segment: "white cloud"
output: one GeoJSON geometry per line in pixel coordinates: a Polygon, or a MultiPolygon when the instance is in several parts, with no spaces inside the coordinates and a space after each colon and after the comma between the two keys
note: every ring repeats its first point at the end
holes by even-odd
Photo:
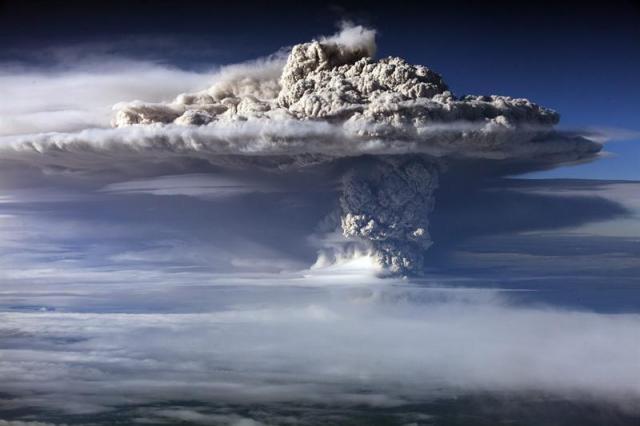
{"type": "Polygon", "coordinates": [[[70,132],[89,128],[110,126],[112,105],[125,99],[138,99],[150,102],[166,101],[178,92],[206,87],[212,79],[209,73],[186,71],[154,63],[117,57],[104,56],[98,59],[75,62],[71,68],[58,70],[53,72],[40,68],[12,66],[4,69],[0,66],[0,98],[5,100],[0,106],[0,136],[49,132],[70,132]]]}
{"type": "MultiPolygon", "coordinates": [[[[4,350],[0,371],[3,377],[3,391],[17,395],[16,404],[29,404],[35,391],[40,405],[75,411],[96,411],[124,401],[140,404],[166,400],[184,400],[223,403],[274,403],[278,402],[356,404],[383,406],[476,392],[542,393],[570,399],[602,400],[630,407],[640,399],[637,334],[639,315],[608,315],[548,309],[513,307],[501,300],[499,293],[476,290],[439,290],[367,280],[372,286],[322,290],[301,298],[305,290],[286,287],[289,280],[283,276],[270,279],[273,292],[279,288],[277,299],[256,298],[256,303],[249,303],[246,292],[257,291],[245,286],[241,305],[227,305],[224,299],[235,294],[222,289],[211,294],[221,307],[198,314],[43,313],[0,313],[3,335],[13,335],[13,348],[4,350]],[[81,408],[65,401],[83,401],[81,408]],[[57,392],[63,386],[64,396],[57,392]]],[[[183,298],[196,288],[181,288],[183,298]]]]}

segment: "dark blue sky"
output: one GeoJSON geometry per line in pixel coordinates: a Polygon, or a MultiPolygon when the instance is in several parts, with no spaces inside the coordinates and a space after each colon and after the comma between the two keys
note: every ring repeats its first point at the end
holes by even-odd
{"type": "MultiPolygon", "coordinates": [[[[411,62],[424,64],[441,73],[456,94],[503,94],[527,98],[560,111],[562,126],[570,128],[601,127],[640,131],[638,100],[640,96],[640,5],[626,1],[614,1],[598,4],[539,2],[495,2],[488,5],[462,1],[442,3],[396,1],[378,5],[373,2],[259,2],[131,1],[89,2],[67,1],[5,1],[0,2],[0,60],[16,60],[26,53],[31,59],[45,48],[91,43],[106,43],[125,40],[117,49],[134,49],[123,53],[151,55],[187,67],[236,62],[268,54],[283,46],[307,40],[316,35],[330,33],[341,18],[375,27],[379,32],[379,56],[398,55],[411,62]],[[164,40],[181,40],[180,46],[163,46],[164,40]]],[[[574,176],[619,179],[640,179],[640,140],[611,143],[606,149],[619,155],[589,165],[553,172],[555,176],[574,176]]]]}

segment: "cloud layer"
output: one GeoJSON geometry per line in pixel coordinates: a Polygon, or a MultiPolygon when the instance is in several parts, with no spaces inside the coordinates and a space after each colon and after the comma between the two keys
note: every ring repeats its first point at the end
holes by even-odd
{"type": "MultiPolygon", "coordinates": [[[[438,290],[405,284],[394,286],[361,274],[326,273],[300,281],[294,276],[263,278],[260,287],[254,287],[252,279],[238,281],[234,290],[227,290],[222,276],[218,286],[169,288],[163,298],[175,297],[190,310],[186,313],[126,312],[83,313],[28,310],[1,313],[0,335],[7,346],[0,368],[3,379],[2,390],[15,398],[2,403],[15,408],[32,405],[71,413],[95,413],[120,405],[150,404],[160,402],[215,404],[318,404],[387,407],[461,395],[486,392],[552,396],[574,400],[599,400],[632,410],[639,398],[637,329],[640,319],[637,315],[604,315],[559,310],[513,307],[501,293],[484,290],[438,290]],[[348,275],[353,284],[326,289],[303,286],[348,275]],[[203,299],[214,302],[203,312],[193,312],[203,299]],[[233,302],[242,291],[241,303],[233,302]]],[[[121,297],[107,292],[102,297],[121,297]]]]}

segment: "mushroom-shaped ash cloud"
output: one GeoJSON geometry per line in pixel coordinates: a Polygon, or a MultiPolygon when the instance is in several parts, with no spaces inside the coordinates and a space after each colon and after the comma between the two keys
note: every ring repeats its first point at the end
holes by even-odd
{"type": "Polygon", "coordinates": [[[36,163],[71,169],[103,169],[117,163],[120,170],[140,161],[154,162],[190,158],[220,167],[270,170],[279,174],[301,170],[347,158],[361,158],[370,166],[348,170],[334,179],[341,182],[342,194],[339,201],[340,227],[344,236],[368,242],[382,265],[395,272],[418,273],[422,270],[425,252],[432,243],[429,232],[429,213],[434,207],[438,176],[446,163],[460,160],[528,164],[532,167],[545,166],[592,157],[602,148],[599,144],[580,136],[562,133],[554,129],[559,120],[558,113],[527,100],[501,96],[454,96],[439,74],[424,66],[410,64],[398,56],[375,60],[375,31],[358,26],[345,26],[340,34],[293,46],[287,57],[279,56],[223,69],[212,86],[200,92],[180,95],[172,102],[151,104],[136,101],[116,105],[113,120],[114,129],[92,129],[73,134],[43,134],[29,137],[13,145],[14,155],[37,157],[36,163]]]}

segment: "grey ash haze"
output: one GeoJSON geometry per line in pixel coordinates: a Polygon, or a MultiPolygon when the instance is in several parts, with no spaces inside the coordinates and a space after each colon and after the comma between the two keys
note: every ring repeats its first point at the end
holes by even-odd
{"type": "Polygon", "coordinates": [[[270,56],[205,70],[179,69],[158,61],[95,52],[95,46],[64,50],[72,65],[49,68],[20,63],[1,64],[0,86],[0,112],[0,426],[151,424],[189,424],[249,426],[315,424],[410,425],[493,424],[635,425],[640,417],[640,185],[631,181],[522,178],[525,174],[595,161],[606,156],[593,131],[559,129],[559,113],[529,100],[496,95],[455,95],[447,84],[447,76],[397,57],[381,58],[377,54],[375,29],[344,23],[336,34],[285,47],[270,56]]]}

